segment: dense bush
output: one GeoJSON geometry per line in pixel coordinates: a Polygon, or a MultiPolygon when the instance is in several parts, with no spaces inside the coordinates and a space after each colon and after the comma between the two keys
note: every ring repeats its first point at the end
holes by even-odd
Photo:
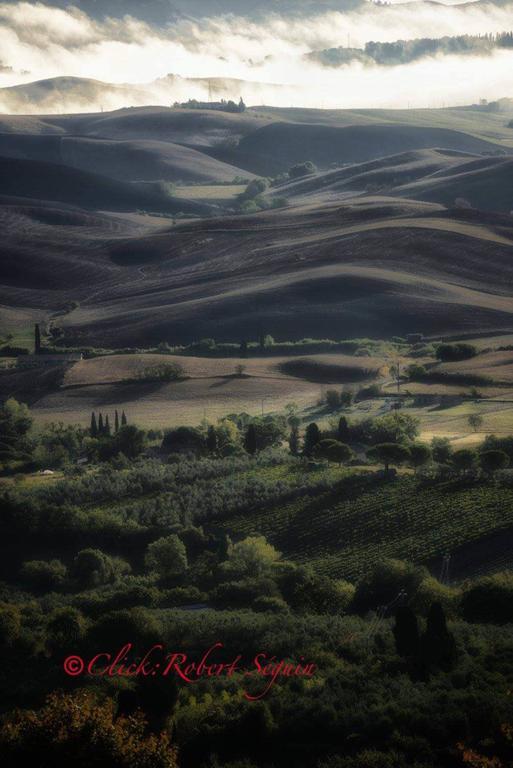
{"type": "Polygon", "coordinates": [[[288,174],[291,179],[296,179],[304,177],[316,173],[317,169],[314,163],[310,161],[305,161],[305,162],[296,164],[290,168],[288,174]]]}
{"type": "Polygon", "coordinates": [[[81,588],[85,588],[94,587],[112,582],[120,576],[129,572],[130,568],[127,563],[118,558],[113,558],[101,551],[96,549],[85,549],[78,553],[73,562],[70,570],[70,574],[77,582],[81,588]]]}
{"type": "Polygon", "coordinates": [[[117,716],[114,701],[109,699],[97,699],[93,692],[79,691],[72,694],[52,693],[40,710],[19,711],[10,717],[0,737],[0,745],[5,768],[14,768],[20,764],[35,765],[40,764],[42,754],[48,763],[56,768],[72,765],[76,768],[133,768],[134,764],[141,768],[177,768],[176,754],[165,734],[159,736],[147,734],[145,718],[140,712],[130,717],[117,716]]]}
{"type": "Polygon", "coordinates": [[[145,559],[145,563],[147,568],[156,572],[163,579],[171,579],[183,575],[187,569],[188,565],[186,549],[182,541],[175,535],[169,535],[151,543],[148,547],[145,559]]]}
{"type": "Polygon", "coordinates": [[[443,362],[454,362],[469,359],[477,355],[477,350],[474,345],[466,343],[457,343],[453,344],[443,343],[436,346],[436,355],[437,359],[443,362]]]}
{"type": "Polygon", "coordinates": [[[513,622],[513,573],[505,572],[481,578],[464,590],[462,598],[462,608],[465,619],[471,622],[478,622],[504,624],[513,622]]]}
{"type": "Polygon", "coordinates": [[[52,590],[57,589],[62,586],[67,574],[67,570],[65,565],[59,560],[55,559],[51,561],[28,561],[23,564],[20,573],[21,582],[36,591],[46,592],[52,590]]]}

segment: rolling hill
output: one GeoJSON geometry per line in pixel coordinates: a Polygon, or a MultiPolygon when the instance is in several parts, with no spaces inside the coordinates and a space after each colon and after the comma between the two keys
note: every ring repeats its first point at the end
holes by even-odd
{"type": "Polygon", "coordinates": [[[429,149],[414,150],[384,157],[363,163],[355,163],[339,169],[318,173],[295,180],[285,182],[270,191],[270,195],[285,195],[288,199],[301,198],[307,199],[334,197],[349,192],[367,192],[379,190],[392,190],[402,185],[456,169],[479,157],[466,152],[433,148],[429,149]]]}
{"type": "Polygon", "coordinates": [[[408,198],[439,203],[449,207],[457,205],[471,207],[486,211],[511,212],[513,199],[513,155],[489,156],[484,157],[466,152],[442,149],[426,149],[411,151],[385,157],[370,162],[353,164],[341,169],[320,173],[284,183],[269,191],[270,196],[285,196],[289,199],[302,202],[339,199],[351,193],[396,195],[408,198]]]}
{"type": "Polygon", "coordinates": [[[94,172],[123,181],[168,181],[226,183],[241,175],[251,179],[253,174],[221,162],[193,149],[166,141],[139,140],[121,141],[56,135],[44,135],[0,133],[0,156],[57,163],[81,170],[94,172]]]}
{"type": "Polygon", "coordinates": [[[479,218],[464,211],[449,213],[440,206],[381,198],[305,206],[246,217],[223,218],[179,225],[173,229],[140,238],[118,239],[108,253],[119,271],[115,283],[102,287],[93,298],[62,320],[68,338],[95,345],[141,345],[163,341],[178,344],[213,335],[221,341],[257,337],[262,329],[280,339],[319,338],[382,337],[416,330],[429,334],[511,327],[513,321],[511,249],[513,245],[513,225],[506,217],[479,218]]]}
{"type": "Polygon", "coordinates": [[[184,212],[197,214],[208,210],[206,206],[172,197],[158,185],[146,184],[134,184],[116,181],[105,176],[71,168],[64,165],[32,160],[0,157],[0,194],[4,195],[67,203],[89,209],[119,211],[147,210],[168,213],[184,212]]]}
{"type": "Polygon", "coordinates": [[[371,122],[358,126],[293,122],[287,110],[272,118],[267,110],[234,114],[205,110],[151,108],[110,113],[0,118],[0,156],[0,174],[4,303],[11,311],[58,310],[73,301],[76,305],[56,320],[66,344],[123,347],[187,343],[205,337],[234,341],[269,333],[279,339],[381,337],[420,331],[426,334],[474,334],[512,329],[513,221],[507,216],[454,206],[455,197],[467,197],[471,204],[508,211],[511,159],[500,146],[469,133],[440,127],[371,122]],[[222,209],[171,195],[159,179],[227,182],[243,167],[280,169],[306,157],[337,168],[272,188],[269,194],[288,198],[289,206],[252,215],[234,215],[231,201],[222,209]],[[139,212],[210,215],[202,220],[173,222],[135,215],[139,212]]]}
{"type": "Polygon", "coordinates": [[[462,132],[443,128],[429,128],[405,125],[366,125],[339,127],[320,125],[291,124],[276,122],[261,128],[242,138],[231,159],[235,164],[263,174],[284,172],[293,164],[311,160],[323,170],[335,165],[363,162],[406,151],[435,147],[462,152],[497,154],[497,145],[462,132]]]}
{"type": "Polygon", "coordinates": [[[458,198],[463,198],[473,207],[483,210],[510,212],[513,208],[513,157],[504,158],[495,158],[477,159],[450,170],[446,169],[420,180],[409,183],[396,189],[398,194],[423,200],[440,202],[445,205],[450,205],[458,198]]]}

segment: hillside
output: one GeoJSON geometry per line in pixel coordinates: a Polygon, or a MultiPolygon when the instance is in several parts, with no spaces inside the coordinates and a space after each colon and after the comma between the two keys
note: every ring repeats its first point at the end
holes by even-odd
{"type": "Polygon", "coordinates": [[[257,338],[261,328],[281,339],[315,338],[382,337],[412,330],[428,334],[510,327],[512,310],[510,298],[513,276],[510,254],[513,241],[512,223],[508,218],[488,220],[458,212],[449,214],[438,206],[378,198],[335,204],[302,206],[245,217],[223,218],[179,226],[167,232],[119,242],[110,249],[112,261],[120,270],[116,285],[97,294],[94,300],[67,316],[63,322],[66,334],[79,336],[94,344],[183,343],[211,335],[214,326],[217,339],[257,338]]]}
{"type": "Polygon", "coordinates": [[[173,198],[158,186],[124,183],[110,179],[106,176],[70,168],[64,165],[32,160],[0,157],[0,194],[19,197],[66,203],[88,209],[122,211],[147,210],[168,213],[184,212],[199,213],[208,209],[198,204],[173,198]]]}
{"type": "Polygon", "coordinates": [[[450,205],[458,198],[462,198],[475,208],[492,211],[502,211],[508,213],[512,210],[513,192],[513,158],[486,158],[467,163],[451,171],[447,170],[434,174],[430,177],[398,187],[396,191],[399,195],[450,205]]]}
{"type": "Polygon", "coordinates": [[[57,163],[81,170],[98,173],[123,181],[176,181],[226,183],[241,175],[250,179],[253,174],[214,159],[203,153],[168,141],[135,140],[131,141],[119,141],[55,135],[41,135],[10,133],[0,133],[0,156],[57,163]]]}
{"type": "Polygon", "coordinates": [[[232,159],[236,164],[264,174],[284,172],[293,164],[310,160],[324,170],[336,164],[365,162],[381,157],[411,150],[436,147],[462,152],[495,154],[498,150],[497,145],[462,132],[444,128],[424,127],[405,125],[354,125],[340,128],[322,125],[289,124],[277,122],[259,129],[241,139],[232,159]]]}
{"type": "Polygon", "coordinates": [[[481,156],[459,151],[435,148],[410,151],[385,157],[369,162],[352,164],[340,169],[318,173],[293,181],[288,181],[269,191],[270,196],[283,196],[303,203],[347,197],[351,193],[377,193],[402,196],[406,198],[440,203],[448,207],[454,207],[456,200],[462,201],[457,205],[465,205],[485,211],[510,212],[513,198],[513,156],[481,156]]]}
{"type": "MultiPolygon", "coordinates": [[[[479,157],[470,153],[433,148],[410,151],[383,157],[367,162],[350,164],[343,168],[318,173],[295,180],[284,182],[269,192],[273,195],[284,195],[288,198],[321,199],[329,197],[333,199],[348,192],[368,192],[380,190],[393,190],[409,183],[452,171],[457,172],[460,168],[479,157]]],[[[487,159],[483,162],[502,162],[503,158],[487,159]]]]}
{"type": "Polygon", "coordinates": [[[69,111],[83,111],[102,103],[110,104],[115,103],[146,103],[146,95],[143,90],[133,86],[116,85],[91,79],[75,77],[56,77],[13,86],[0,88],[0,107],[5,111],[21,113],[25,112],[30,113],[59,112],[59,105],[66,104],[69,111]]]}

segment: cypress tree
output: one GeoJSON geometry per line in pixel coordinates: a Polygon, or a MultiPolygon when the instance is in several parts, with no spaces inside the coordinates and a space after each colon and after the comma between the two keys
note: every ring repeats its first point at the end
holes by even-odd
{"type": "Polygon", "coordinates": [[[34,338],[35,348],[35,355],[40,354],[41,350],[41,339],[40,326],[39,324],[35,324],[34,338]]]}
{"type": "Polygon", "coordinates": [[[108,413],[105,420],[104,431],[104,432],[106,436],[110,436],[111,435],[111,431],[108,413]]]}
{"type": "Polygon", "coordinates": [[[207,435],[206,444],[207,448],[210,453],[215,453],[217,449],[218,445],[217,433],[214,426],[210,424],[207,435]]]}
{"type": "Polygon", "coordinates": [[[320,442],[321,438],[321,434],[318,426],[314,421],[307,426],[305,433],[304,448],[304,452],[307,456],[311,455],[316,445],[320,442]]]}
{"type": "Polygon", "coordinates": [[[395,624],[393,631],[397,653],[403,657],[415,657],[419,649],[419,631],[417,618],[409,606],[402,606],[397,609],[395,616],[395,624]]]}
{"type": "Polygon", "coordinates": [[[255,425],[250,423],[245,434],[244,445],[246,452],[251,455],[255,455],[257,448],[257,438],[255,425]]]}
{"type": "Polygon", "coordinates": [[[116,435],[118,433],[120,424],[119,423],[119,415],[117,409],[115,411],[115,431],[116,435]]]}
{"type": "Polygon", "coordinates": [[[341,416],[339,420],[337,433],[338,437],[337,439],[341,442],[346,443],[349,438],[349,427],[347,418],[345,416],[341,416]]]}
{"type": "Polygon", "coordinates": [[[98,424],[98,433],[100,436],[104,434],[104,425],[103,416],[101,412],[99,413],[98,424]]]}
{"type": "Polygon", "coordinates": [[[430,608],[427,618],[427,622],[426,629],[421,639],[421,659],[428,671],[430,667],[438,667],[445,671],[450,671],[453,667],[456,660],[457,651],[454,637],[447,627],[445,614],[440,603],[433,603],[430,608]]]}
{"type": "Polygon", "coordinates": [[[122,426],[126,426],[127,424],[127,418],[123,409],[121,420],[121,424],[122,426]]]}
{"type": "Polygon", "coordinates": [[[292,455],[296,456],[299,452],[299,429],[297,425],[293,425],[290,432],[289,441],[289,448],[292,455]]]}
{"type": "Polygon", "coordinates": [[[97,437],[98,433],[98,429],[97,425],[95,412],[93,411],[91,415],[90,432],[91,437],[97,437]]]}

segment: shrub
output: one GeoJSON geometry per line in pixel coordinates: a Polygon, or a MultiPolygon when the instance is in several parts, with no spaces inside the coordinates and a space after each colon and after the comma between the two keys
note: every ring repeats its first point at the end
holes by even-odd
{"type": "Polygon", "coordinates": [[[116,707],[112,699],[104,699],[100,704],[92,692],[83,690],[72,694],[52,693],[39,711],[20,710],[10,715],[0,737],[0,744],[5,768],[13,768],[21,764],[40,765],[43,754],[45,763],[55,766],[72,765],[76,768],[89,768],[93,766],[111,766],[119,768],[176,768],[177,764],[175,751],[170,745],[168,736],[164,733],[158,735],[145,733],[147,725],[141,712],[127,717],[115,715],[116,707]]]}
{"type": "Polygon", "coordinates": [[[241,199],[252,200],[260,195],[268,189],[269,185],[268,179],[260,178],[258,179],[254,179],[249,182],[244,192],[241,196],[241,199]]]}
{"type": "Polygon", "coordinates": [[[473,469],[477,462],[477,455],[475,451],[471,449],[462,449],[452,454],[452,462],[456,470],[464,474],[473,469]]]}
{"type": "Polygon", "coordinates": [[[6,603],[0,603],[0,647],[12,647],[15,643],[19,636],[21,631],[21,611],[17,606],[6,603]]]}
{"type": "Polygon", "coordinates": [[[439,437],[434,437],[431,442],[432,457],[435,462],[442,464],[446,464],[452,459],[453,451],[449,438],[439,437]]]}
{"type": "Polygon", "coordinates": [[[149,366],[143,369],[139,374],[137,378],[139,381],[148,382],[166,382],[183,380],[185,376],[183,367],[178,363],[173,361],[149,366]]]}
{"type": "Polygon", "coordinates": [[[443,362],[454,362],[469,359],[477,355],[477,348],[473,345],[465,343],[460,343],[452,344],[442,343],[437,346],[436,351],[436,355],[437,359],[443,362]]]}
{"type": "Polygon", "coordinates": [[[234,581],[228,581],[221,584],[216,588],[212,595],[215,605],[220,608],[227,609],[234,609],[252,607],[255,601],[259,598],[267,598],[280,597],[278,589],[275,583],[271,578],[259,576],[255,578],[245,578],[234,581]]]}
{"type": "Polygon", "coordinates": [[[424,616],[428,613],[430,606],[435,602],[441,604],[447,614],[451,616],[455,616],[459,608],[460,592],[459,590],[440,583],[438,580],[431,576],[429,576],[423,580],[413,596],[411,602],[411,607],[424,616]]]}
{"type": "Polygon", "coordinates": [[[479,579],[464,590],[461,604],[464,618],[470,622],[503,624],[513,622],[513,572],[508,571],[479,579]]]}
{"type": "Polygon", "coordinates": [[[81,588],[88,588],[95,587],[115,581],[118,577],[129,572],[131,567],[127,563],[120,559],[111,557],[100,550],[96,549],[86,549],[79,552],[72,563],[71,571],[71,575],[77,582],[81,588]]]}
{"type": "Polygon", "coordinates": [[[364,613],[369,610],[377,610],[379,606],[387,605],[397,598],[402,589],[409,595],[414,595],[420,585],[429,575],[428,571],[423,567],[417,567],[412,564],[398,560],[390,559],[376,565],[357,585],[353,606],[356,612],[364,613]]]}
{"type": "Polygon", "coordinates": [[[177,535],[172,534],[166,537],[163,537],[151,543],[148,547],[145,559],[146,566],[149,570],[156,571],[162,579],[168,579],[183,575],[187,569],[188,565],[186,550],[185,546],[177,535]]]}
{"type": "Polygon", "coordinates": [[[286,602],[296,611],[303,613],[340,613],[345,612],[353,600],[355,592],[354,586],[348,582],[341,580],[335,580],[317,574],[310,568],[302,566],[296,566],[291,563],[284,562],[276,565],[273,570],[279,587],[286,602]]]}
{"type": "Polygon", "coordinates": [[[276,597],[260,596],[254,601],[252,607],[254,611],[259,612],[273,613],[278,614],[289,613],[290,609],[286,603],[282,598],[276,597]]]}
{"type": "Polygon", "coordinates": [[[408,442],[412,440],[417,436],[419,427],[419,419],[409,414],[401,413],[396,412],[375,418],[366,423],[365,429],[367,441],[372,444],[385,443],[399,443],[408,442]]]}
{"type": "Polygon", "coordinates": [[[51,561],[28,561],[23,564],[20,573],[21,580],[29,586],[38,591],[46,592],[61,587],[65,579],[67,571],[66,566],[59,560],[55,559],[51,561]]]}
{"type": "Polygon", "coordinates": [[[262,536],[250,536],[235,544],[229,554],[227,566],[231,572],[252,577],[256,577],[261,575],[267,571],[273,564],[279,560],[281,554],[262,536]]]}
{"type": "Polygon", "coordinates": [[[122,426],[114,436],[109,447],[109,452],[115,456],[120,454],[129,459],[133,459],[140,455],[144,449],[145,445],[145,437],[144,432],[133,425],[122,426]]]}
{"type": "Polygon", "coordinates": [[[98,621],[90,628],[87,639],[91,649],[104,648],[120,648],[128,642],[133,643],[135,648],[147,650],[148,646],[153,642],[158,642],[162,640],[162,628],[160,623],[151,612],[142,607],[118,610],[102,615],[98,621]]]}
{"type": "Polygon", "coordinates": [[[192,586],[183,586],[165,590],[162,597],[162,605],[166,607],[177,607],[201,603],[205,601],[206,595],[196,587],[192,586]]]}
{"type": "Polygon", "coordinates": [[[72,607],[63,607],[55,610],[50,616],[47,628],[47,638],[49,646],[53,649],[61,649],[75,646],[85,635],[87,624],[81,612],[72,607]]]}
{"type": "Polygon", "coordinates": [[[305,162],[296,164],[289,169],[289,178],[296,179],[304,177],[316,173],[317,169],[314,163],[310,161],[305,161],[305,162]]]}
{"type": "Polygon", "coordinates": [[[380,385],[376,384],[372,384],[367,386],[360,388],[357,393],[356,398],[358,400],[373,399],[377,398],[382,397],[382,391],[380,385]]]}
{"type": "Polygon", "coordinates": [[[318,457],[323,458],[330,462],[338,463],[340,465],[349,461],[353,456],[353,452],[349,446],[334,439],[323,439],[315,447],[313,453],[314,457],[318,457]]]}
{"type": "Polygon", "coordinates": [[[326,393],[326,402],[329,409],[333,411],[338,409],[340,406],[340,395],[338,391],[330,389],[326,393]]]}
{"type": "Polygon", "coordinates": [[[497,471],[507,468],[510,464],[510,460],[508,456],[504,451],[498,450],[488,450],[479,454],[479,462],[483,471],[488,474],[492,474],[497,471]]]}
{"type": "Polygon", "coordinates": [[[416,470],[429,462],[432,456],[429,446],[422,443],[415,443],[409,446],[410,456],[410,462],[412,466],[416,470]]]}
{"type": "Polygon", "coordinates": [[[203,452],[206,446],[205,439],[198,429],[190,427],[180,427],[177,429],[167,431],[164,436],[161,447],[164,452],[171,453],[183,453],[197,455],[203,452]]]}

